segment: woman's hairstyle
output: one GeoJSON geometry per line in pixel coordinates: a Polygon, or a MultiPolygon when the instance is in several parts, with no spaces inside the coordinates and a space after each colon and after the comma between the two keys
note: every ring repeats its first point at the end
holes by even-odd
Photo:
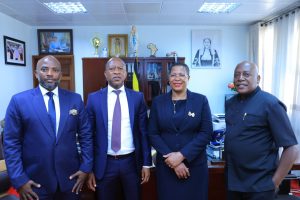
{"type": "Polygon", "coordinates": [[[204,43],[207,39],[211,45],[211,39],[209,38],[204,38],[203,41],[204,43]]]}
{"type": "Polygon", "coordinates": [[[175,64],[171,65],[169,74],[170,73],[171,73],[173,67],[177,66],[181,66],[184,67],[185,70],[188,76],[189,76],[190,72],[188,65],[184,63],[173,63],[175,64]]]}

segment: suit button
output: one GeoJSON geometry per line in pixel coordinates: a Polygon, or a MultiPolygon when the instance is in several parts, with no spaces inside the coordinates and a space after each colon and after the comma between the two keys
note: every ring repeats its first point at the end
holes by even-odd
{"type": "Polygon", "coordinates": [[[174,134],[177,136],[179,136],[179,133],[174,134]]]}

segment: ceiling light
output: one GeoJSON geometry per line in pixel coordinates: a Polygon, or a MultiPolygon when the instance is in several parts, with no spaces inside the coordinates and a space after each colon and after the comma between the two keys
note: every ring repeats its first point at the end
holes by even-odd
{"type": "Polygon", "coordinates": [[[199,8],[198,12],[203,13],[229,13],[233,11],[233,10],[239,6],[240,6],[240,3],[205,3],[199,8]]]}
{"type": "Polygon", "coordinates": [[[47,3],[43,3],[47,8],[54,12],[58,14],[65,14],[82,13],[86,13],[87,11],[83,5],[79,2],[49,2],[47,3]]]}

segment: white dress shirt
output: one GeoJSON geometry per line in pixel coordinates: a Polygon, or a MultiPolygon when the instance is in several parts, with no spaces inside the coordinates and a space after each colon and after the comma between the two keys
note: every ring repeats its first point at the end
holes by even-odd
{"type": "MultiPolygon", "coordinates": [[[[56,87],[52,92],[54,93],[53,98],[55,104],[56,120],[56,134],[57,136],[58,126],[59,128],[60,114],[60,108],[58,92],[58,87],[56,87]]],[[[47,94],[49,91],[44,88],[40,85],[39,86],[39,87],[43,96],[43,97],[46,107],[48,113],[48,104],[49,96],[47,94]]]]}
{"type": "Polygon", "coordinates": [[[127,98],[124,86],[123,86],[117,90],[121,90],[119,96],[121,108],[121,148],[118,152],[114,152],[111,148],[112,125],[113,114],[116,100],[117,98],[117,94],[112,91],[115,90],[115,89],[108,85],[107,103],[108,113],[108,149],[107,154],[112,155],[122,155],[132,153],[135,149],[133,141],[133,136],[130,121],[129,110],[127,98]]]}

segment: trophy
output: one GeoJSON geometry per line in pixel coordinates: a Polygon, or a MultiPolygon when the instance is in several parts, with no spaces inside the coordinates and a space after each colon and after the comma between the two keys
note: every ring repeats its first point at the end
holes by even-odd
{"type": "Polygon", "coordinates": [[[93,47],[95,48],[94,56],[96,57],[100,56],[98,54],[98,49],[100,46],[101,41],[100,40],[98,37],[94,37],[92,40],[93,47]]]}

